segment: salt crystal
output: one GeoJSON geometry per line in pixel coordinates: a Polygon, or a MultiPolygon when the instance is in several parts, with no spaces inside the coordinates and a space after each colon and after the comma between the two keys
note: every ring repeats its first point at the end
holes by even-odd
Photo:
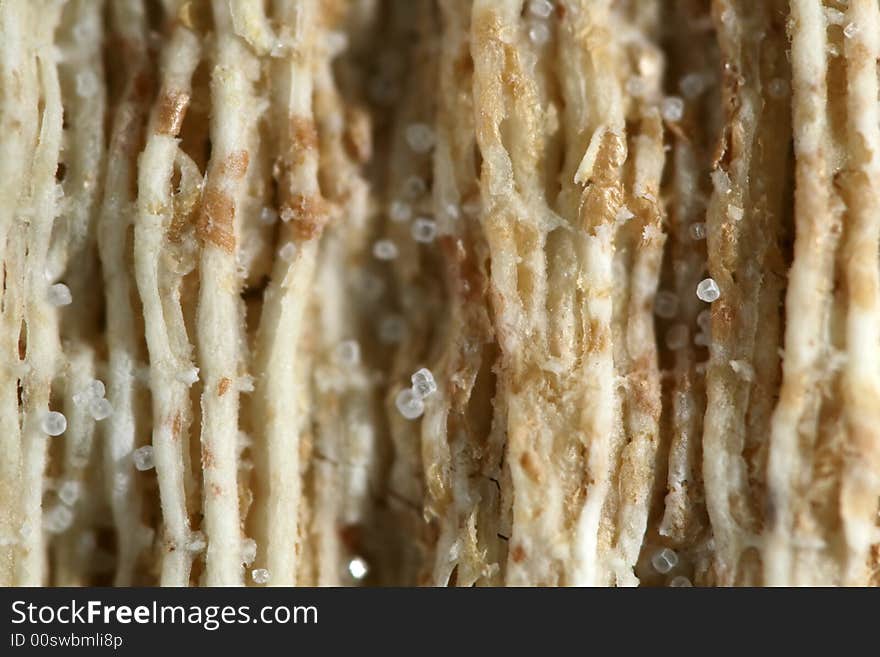
{"type": "Polygon", "coordinates": [[[548,18],[551,14],[553,10],[553,4],[548,0],[531,0],[528,6],[528,10],[533,16],[544,19],[548,18]]]}
{"type": "Polygon", "coordinates": [[[697,319],[697,323],[704,333],[711,333],[711,310],[703,310],[698,314],[697,319]]]}
{"type": "Polygon", "coordinates": [[[69,287],[61,282],[50,286],[47,295],[49,304],[53,306],[58,307],[69,305],[72,301],[72,296],[69,287]]]}
{"type": "Polygon", "coordinates": [[[663,574],[667,573],[678,564],[678,556],[675,551],[665,547],[655,552],[651,559],[651,565],[657,572],[663,574]]]}
{"type": "Polygon", "coordinates": [[[427,186],[424,180],[416,176],[409,176],[403,183],[403,192],[405,197],[412,199],[422,196],[427,190],[427,186]]]}
{"type": "Polygon", "coordinates": [[[529,40],[536,45],[544,45],[550,40],[550,31],[548,26],[544,23],[535,23],[529,28],[528,33],[529,40]]]}
{"type": "Polygon", "coordinates": [[[435,239],[437,232],[436,222],[430,219],[424,218],[414,220],[411,231],[412,236],[417,242],[424,243],[430,243],[435,239]]]}
{"type": "Polygon", "coordinates": [[[260,222],[266,225],[272,225],[276,223],[279,217],[277,212],[273,208],[269,207],[262,207],[259,218],[260,222]]]}
{"type": "Polygon", "coordinates": [[[423,123],[414,123],[407,126],[405,133],[405,137],[408,144],[413,151],[419,153],[426,153],[434,147],[435,141],[435,136],[431,127],[423,123]]]}
{"type": "Polygon", "coordinates": [[[86,98],[93,96],[97,93],[99,84],[96,75],[90,71],[82,71],[77,73],[75,79],[76,91],[77,97],[86,98]]]}
{"type": "Polygon", "coordinates": [[[46,512],[43,519],[43,525],[47,532],[55,534],[63,532],[71,526],[73,519],[73,512],[68,506],[62,505],[57,505],[46,512]]]}
{"type": "Polygon", "coordinates": [[[655,298],[654,311],[660,318],[669,319],[675,317],[678,311],[679,299],[675,294],[669,291],[659,291],[655,298]]]}
{"type": "Polygon", "coordinates": [[[347,340],[338,344],[334,350],[334,358],[338,364],[349,367],[357,365],[360,360],[360,347],[358,342],[353,340],[347,340]]]}
{"type": "Polygon", "coordinates": [[[296,245],[292,242],[287,242],[279,249],[278,254],[279,258],[284,261],[290,262],[294,259],[296,252],[296,245]]]}
{"type": "Polygon", "coordinates": [[[400,223],[408,221],[411,217],[411,207],[406,203],[399,200],[394,200],[389,207],[389,215],[392,221],[400,223]]]}
{"type": "Polygon", "coordinates": [[[195,367],[191,367],[177,372],[175,375],[176,380],[191,386],[199,380],[199,368],[195,367]]]}
{"type": "Polygon", "coordinates": [[[386,261],[395,259],[398,255],[398,249],[394,242],[386,239],[382,239],[375,242],[372,250],[373,254],[377,259],[386,261]]]}
{"type": "Polygon", "coordinates": [[[740,221],[743,217],[743,209],[737,206],[733,205],[728,205],[728,213],[730,217],[733,221],[740,221]]]}
{"type": "Polygon", "coordinates": [[[645,94],[646,88],[645,90],[646,85],[643,79],[639,77],[630,77],[626,83],[626,90],[629,95],[637,98],[641,97],[645,94]]]}
{"type": "Polygon", "coordinates": [[[412,420],[418,418],[424,413],[424,403],[420,397],[410,388],[400,390],[395,399],[395,404],[398,410],[405,419],[412,420]]]}
{"type": "Polygon", "coordinates": [[[81,485],[79,481],[73,480],[68,480],[63,482],[58,491],[58,496],[62,503],[68,506],[72,506],[76,502],[80,495],[81,489],[81,485]]]}
{"type": "Polygon", "coordinates": [[[421,368],[411,376],[412,388],[413,392],[422,400],[437,391],[437,386],[431,371],[426,368],[421,368]]]}
{"type": "Polygon", "coordinates": [[[859,26],[854,23],[850,22],[843,30],[844,36],[849,39],[855,37],[859,32],[859,26]]]}
{"type": "Polygon", "coordinates": [[[99,421],[105,419],[111,415],[113,410],[109,401],[104,398],[93,398],[89,404],[88,409],[89,413],[94,420],[99,421]]]}
{"type": "Polygon", "coordinates": [[[136,449],[133,451],[132,456],[135,467],[138,471],[148,471],[154,467],[154,449],[150,444],[136,449]]]}
{"type": "Polygon", "coordinates": [[[257,551],[257,545],[255,540],[251,538],[247,538],[242,541],[242,554],[241,558],[243,563],[246,565],[250,565],[255,560],[257,551]]]}
{"type": "Polygon", "coordinates": [[[105,386],[103,382],[97,379],[93,379],[88,383],[86,390],[91,399],[99,398],[103,398],[105,396],[106,392],[105,386]]]}
{"type": "Polygon", "coordinates": [[[661,106],[661,113],[665,121],[673,123],[681,121],[684,115],[685,105],[683,99],[678,97],[672,96],[663,99],[661,106]]]}
{"type": "Polygon", "coordinates": [[[702,75],[698,73],[692,73],[684,76],[679,83],[679,87],[685,98],[693,99],[701,95],[706,88],[706,78],[702,75]]]}
{"type": "Polygon", "coordinates": [[[41,422],[41,427],[42,431],[50,436],[57,436],[62,434],[66,431],[67,425],[67,419],[61,412],[51,411],[45,414],[41,422]]]}
{"type": "Polygon", "coordinates": [[[348,569],[351,576],[355,579],[360,580],[364,578],[368,572],[368,567],[366,563],[363,559],[356,557],[351,560],[348,565],[348,569]]]}
{"type": "Polygon", "coordinates": [[[378,331],[380,341],[386,344],[392,344],[399,343],[403,339],[406,329],[406,325],[405,321],[401,316],[395,315],[389,315],[380,320],[378,331]]]}
{"type": "Polygon", "coordinates": [[[262,568],[252,570],[251,574],[253,581],[258,584],[265,584],[269,581],[270,575],[269,570],[262,568]]]}
{"type": "Polygon", "coordinates": [[[340,31],[329,31],[324,38],[329,54],[333,57],[338,55],[346,50],[349,44],[347,33],[340,31]]]}
{"type": "Polygon", "coordinates": [[[670,580],[668,586],[673,587],[691,587],[693,586],[691,582],[687,577],[683,576],[676,576],[670,580]]]}
{"type": "Polygon", "coordinates": [[[696,292],[698,298],[702,301],[709,303],[716,301],[720,296],[720,290],[716,282],[711,277],[703,280],[698,284],[696,292]]]}
{"type": "Polygon", "coordinates": [[[775,78],[769,83],[768,89],[771,96],[775,98],[783,98],[789,94],[789,86],[787,80],[780,78],[775,78]]]}

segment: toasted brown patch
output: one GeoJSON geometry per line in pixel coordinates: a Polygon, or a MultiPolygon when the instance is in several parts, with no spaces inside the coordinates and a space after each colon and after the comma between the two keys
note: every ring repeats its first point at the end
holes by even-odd
{"type": "Polygon", "coordinates": [[[157,134],[176,136],[180,131],[190,100],[190,94],[175,90],[164,90],[160,96],[158,103],[158,112],[156,130],[157,134]]]}
{"type": "Polygon", "coordinates": [[[588,339],[588,352],[593,353],[601,353],[605,351],[609,348],[611,337],[610,332],[606,326],[593,318],[590,322],[590,329],[588,339]]]}
{"type": "Polygon", "coordinates": [[[201,460],[203,469],[208,469],[213,467],[215,463],[214,455],[209,449],[203,446],[201,453],[201,460]]]}
{"type": "Polygon", "coordinates": [[[307,196],[300,194],[294,194],[282,208],[282,217],[285,213],[289,214],[295,236],[301,240],[311,240],[320,235],[327,220],[327,212],[326,203],[319,195],[307,196]]]}
{"type": "Polygon", "coordinates": [[[532,451],[525,451],[520,458],[520,464],[524,471],[529,477],[531,479],[537,483],[542,482],[542,469],[535,459],[532,451]]]}
{"type": "Polygon", "coordinates": [[[317,149],[319,144],[318,133],[313,120],[294,115],[290,117],[289,124],[293,148],[297,151],[303,152],[317,149]]]}
{"type": "Polygon", "coordinates": [[[219,172],[221,177],[236,180],[240,180],[244,178],[249,164],[249,153],[245,150],[239,150],[231,153],[220,163],[219,172]]]}
{"type": "Polygon", "coordinates": [[[229,378],[223,377],[218,384],[218,396],[223,396],[228,390],[232,381],[229,378]]]}
{"type": "Polygon", "coordinates": [[[516,545],[511,549],[510,556],[514,563],[520,563],[524,561],[526,557],[525,549],[520,545],[516,545]]]}
{"type": "Polygon", "coordinates": [[[209,242],[221,248],[228,253],[233,253],[235,248],[235,239],[233,231],[233,222],[235,210],[235,205],[233,199],[223,192],[216,189],[208,189],[205,193],[202,209],[197,226],[197,233],[205,242],[209,242]]]}

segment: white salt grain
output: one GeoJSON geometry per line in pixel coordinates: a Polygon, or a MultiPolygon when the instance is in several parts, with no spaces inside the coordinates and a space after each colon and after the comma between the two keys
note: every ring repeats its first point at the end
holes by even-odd
{"type": "Polygon", "coordinates": [[[405,334],[406,328],[405,320],[401,316],[395,315],[389,315],[380,320],[378,331],[380,341],[386,344],[393,344],[401,342],[405,334]]]}
{"type": "Polygon", "coordinates": [[[424,218],[418,218],[413,223],[411,232],[414,240],[421,243],[430,243],[435,239],[437,232],[436,222],[430,219],[424,218]]]}
{"type": "Polygon", "coordinates": [[[398,249],[393,241],[386,239],[378,240],[373,244],[372,250],[374,257],[380,260],[387,261],[395,259],[398,255],[398,249]]]}
{"type": "Polygon", "coordinates": [[[685,105],[683,99],[678,97],[672,96],[663,99],[661,106],[661,113],[664,120],[673,123],[681,121],[684,115],[685,105]]]}
{"type": "Polygon", "coordinates": [[[83,71],[76,74],[75,81],[77,97],[86,98],[96,95],[98,88],[98,80],[95,74],[90,71],[83,71]]]}
{"type": "Polygon", "coordinates": [[[348,569],[350,574],[354,579],[359,580],[363,579],[368,572],[368,567],[366,563],[363,559],[356,557],[351,560],[348,565],[348,569]]]}
{"type": "Polygon", "coordinates": [[[707,334],[711,332],[711,311],[707,310],[703,310],[698,314],[697,319],[697,323],[701,330],[707,334]]]}
{"type": "Polygon", "coordinates": [[[639,77],[632,77],[627,80],[625,87],[628,94],[634,97],[639,98],[645,94],[645,83],[643,79],[639,77]]]}
{"type": "Polygon", "coordinates": [[[403,201],[395,200],[389,205],[389,215],[392,221],[399,223],[402,223],[410,220],[412,212],[410,206],[403,201]]]}
{"type": "Polygon", "coordinates": [[[106,392],[105,386],[103,382],[97,379],[93,379],[88,383],[86,390],[87,393],[91,399],[102,398],[105,396],[106,392]]]}
{"type": "Polygon", "coordinates": [[[135,467],[138,471],[148,471],[154,467],[154,449],[150,444],[136,449],[133,451],[132,456],[135,467]]]}
{"type": "Polygon", "coordinates": [[[548,0],[532,0],[529,2],[528,9],[529,13],[538,18],[546,19],[550,16],[553,10],[553,4],[548,0]]]}
{"type": "Polygon", "coordinates": [[[669,581],[668,587],[691,587],[693,586],[691,582],[687,577],[683,576],[676,576],[669,581]]]}
{"type": "Polygon", "coordinates": [[[92,418],[97,421],[104,420],[112,414],[113,409],[109,401],[105,398],[95,398],[90,401],[88,408],[88,411],[92,418]]]}
{"type": "Polygon", "coordinates": [[[44,514],[43,525],[47,532],[55,534],[63,532],[71,526],[73,519],[73,512],[68,506],[62,505],[57,505],[44,514]]]}
{"type": "Polygon", "coordinates": [[[72,301],[72,297],[69,287],[62,283],[58,283],[50,286],[47,295],[49,304],[56,307],[68,306],[72,301]]]}
{"type": "Polygon", "coordinates": [[[657,293],[655,298],[654,311],[659,318],[670,319],[675,317],[678,311],[679,301],[678,297],[672,292],[663,290],[657,293]]]}
{"type": "Polygon", "coordinates": [[[195,367],[191,367],[177,372],[175,376],[176,380],[191,386],[199,380],[199,368],[195,367]]]}
{"type": "Polygon", "coordinates": [[[279,249],[278,254],[279,258],[287,262],[291,262],[293,260],[296,253],[296,245],[292,242],[287,242],[279,249]]]}
{"type": "Polygon", "coordinates": [[[269,571],[263,568],[252,570],[251,574],[253,581],[258,584],[265,584],[269,581],[270,575],[269,571]]]}
{"type": "Polygon", "coordinates": [[[256,541],[250,537],[242,541],[242,564],[249,565],[256,559],[257,546],[256,541]]]}
{"type": "Polygon", "coordinates": [[[350,367],[357,365],[360,361],[360,346],[358,342],[353,340],[347,340],[338,344],[334,350],[334,360],[340,365],[350,367]]]}
{"type": "Polygon", "coordinates": [[[535,23],[529,28],[528,33],[529,40],[536,45],[544,45],[550,40],[550,31],[548,26],[543,23],[535,23]]]}
{"type": "Polygon", "coordinates": [[[81,485],[79,481],[71,480],[67,480],[61,484],[58,490],[58,496],[62,503],[68,506],[72,506],[79,498],[81,490],[81,485]]]}
{"type": "Polygon", "coordinates": [[[789,94],[789,86],[787,80],[780,78],[775,78],[769,83],[768,89],[771,97],[778,98],[783,98],[789,94]]]}
{"type": "Polygon", "coordinates": [[[410,388],[400,390],[395,399],[395,404],[398,410],[405,419],[412,420],[421,416],[424,412],[424,403],[420,397],[410,388]]]}
{"type": "Polygon", "coordinates": [[[720,296],[720,290],[716,282],[711,277],[703,280],[698,284],[696,292],[698,298],[702,301],[709,303],[716,301],[720,296]]]}
{"type": "Polygon", "coordinates": [[[412,199],[422,196],[427,190],[427,186],[424,180],[423,180],[417,176],[409,176],[403,183],[403,192],[405,197],[412,199]]]}
{"type": "Polygon", "coordinates": [[[50,436],[57,436],[62,434],[66,431],[67,425],[67,419],[62,413],[54,411],[49,411],[43,418],[41,422],[41,427],[42,431],[50,436]]]}
{"type": "Polygon", "coordinates": [[[437,391],[437,385],[431,371],[426,368],[421,368],[411,376],[412,390],[420,399],[424,399],[437,391]]]}
{"type": "Polygon", "coordinates": [[[691,73],[683,77],[679,83],[679,88],[686,99],[693,99],[701,95],[706,88],[706,78],[702,75],[698,73],[691,73]]]}
{"type": "Polygon", "coordinates": [[[435,136],[431,127],[423,123],[414,123],[407,126],[405,133],[405,137],[408,144],[413,151],[419,153],[426,153],[432,149],[435,143],[435,136]]]}
{"type": "Polygon", "coordinates": [[[665,547],[655,552],[651,559],[651,565],[657,572],[663,574],[667,573],[678,564],[678,556],[675,551],[665,547]]]}

